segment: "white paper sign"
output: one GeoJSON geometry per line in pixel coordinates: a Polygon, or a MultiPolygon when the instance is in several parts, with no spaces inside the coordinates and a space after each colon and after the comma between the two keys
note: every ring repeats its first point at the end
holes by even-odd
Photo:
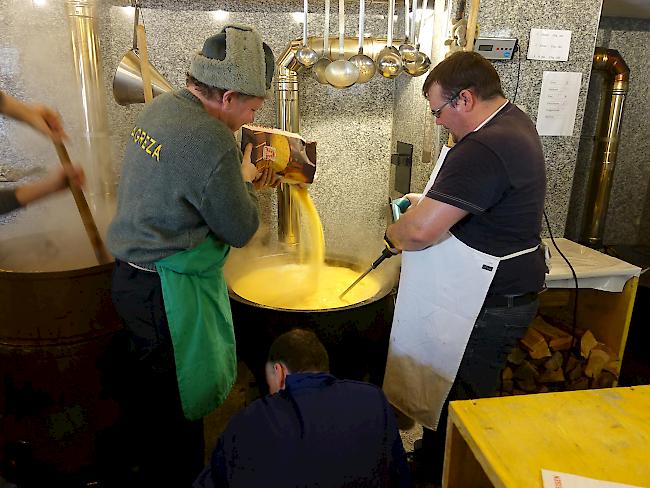
{"type": "Polygon", "coordinates": [[[572,136],[573,132],[577,109],[578,98],[581,85],[582,72],[562,72],[544,71],[538,108],[536,128],[540,136],[572,136]]]}
{"type": "Polygon", "coordinates": [[[546,488],[642,488],[637,486],[607,481],[603,481],[576,475],[542,469],[542,473],[543,487],[546,488]]]}
{"type": "Polygon", "coordinates": [[[528,53],[526,58],[537,60],[564,61],[568,60],[569,51],[571,39],[571,30],[531,29],[528,53]]]}

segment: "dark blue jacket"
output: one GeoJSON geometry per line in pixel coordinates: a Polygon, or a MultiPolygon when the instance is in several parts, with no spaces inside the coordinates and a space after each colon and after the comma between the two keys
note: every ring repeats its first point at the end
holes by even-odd
{"type": "Polygon", "coordinates": [[[381,390],[374,385],[350,380],[339,380],[326,373],[303,373],[289,375],[286,380],[286,388],[278,393],[255,401],[232,419],[218,442],[210,463],[195,483],[195,488],[230,487],[368,487],[411,486],[410,473],[392,409],[381,390]]]}

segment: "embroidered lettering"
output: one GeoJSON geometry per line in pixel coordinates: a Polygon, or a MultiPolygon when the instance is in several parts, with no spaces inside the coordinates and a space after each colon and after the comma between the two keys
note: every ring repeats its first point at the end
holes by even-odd
{"type": "Polygon", "coordinates": [[[150,139],[150,136],[147,135],[144,142],[142,143],[141,147],[143,150],[144,148],[146,153],[145,145],[147,144],[150,139]]]}
{"type": "Polygon", "coordinates": [[[152,155],[157,161],[160,161],[160,159],[159,159],[162,146],[161,144],[157,146],[152,155]]]}
{"type": "Polygon", "coordinates": [[[158,143],[152,136],[145,131],[140,128],[136,126],[131,130],[131,135],[133,142],[139,146],[144,152],[159,162],[162,149],[162,144],[158,143]],[[155,149],[151,150],[155,145],[155,149]]]}
{"type": "Polygon", "coordinates": [[[146,153],[150,155],[152,154],[150,150],[151,147],[155,144],[156,140],[152,138],[150,138],[151,143],[149,144],[145,150],[146,153]]]}
{"type": "Polygon", "coordinates": [[[482,265],[482,269],[489,271],[492,271],[494,267],[486,265],[482,265]]]}

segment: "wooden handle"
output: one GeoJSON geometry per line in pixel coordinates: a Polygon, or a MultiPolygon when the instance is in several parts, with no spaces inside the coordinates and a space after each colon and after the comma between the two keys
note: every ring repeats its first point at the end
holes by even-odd
{"type": "MultiPolygon", "coordinates": [[[[100,264],[110,263],[112,259],[105,247],[97,228],[93,217],[81,188],[69,182],[68,185],[73,196],[82,220],[85,229],[94,251],[97,259],[100,264]]],[[[73,168],[66,148],[63,143],[55,143],[56,150],[61,163],[67,173],[73,168]]]]}
{"type": "MultiPolygon", "coordinates": [[[[478,16],[480,4],[480,0],[470,0],[471,4],[470,11],[468,15],[467,30],[466,44],[464,48],[465,51],[473,51],[476,33],[478,16]]],[[[451,134],[449,134],[448,141],[448,146],[453,147],[455,143],[451,134]]]]}
{"type": "Polygon", "coordinates": [[[470,11],[468,15],[466,45],[464,50],[469,51],[473,51],[476,34],[478,16],[480,4],[480,0],[470,0],[471,4],[470,11]]]}
{"type": "Polygon", "coordinates": [[[138,25],[137,30],[138,47],[140,56],[140,67],[143,84],[144,98],[146,104],[153,100],[153,94],[150,71],[150,67],[148,59],[148,51],[146,41],[145,30],[143,25],[138,25]]]}

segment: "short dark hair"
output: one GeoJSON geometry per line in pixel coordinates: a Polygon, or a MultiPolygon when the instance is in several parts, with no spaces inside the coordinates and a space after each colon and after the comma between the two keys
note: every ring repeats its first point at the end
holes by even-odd
{"type": "Polygon", "coordinates": [[[499,96],[505,97],[502,90],[500,78],[492,63],[477,52],[460,51],[454,53],[436,65],[431,71],[424,82],[422,90],[424,97],[428,99],[428,91],[434,83],[440,85],[444,98],[451,99],[464,89],[471,89],[480,100],[489,100],[499,96]]]}
{"type": "Polygon", "coordinates": [[[186,75],[186,85],[192,85],[206,98],[212,100],[221,100],[226,90],[216,87],[211,86],[199,81],[187,72],[186,75]]]}
{"type": "Polygon", "coordinates": [[[279,362],[284,364],[291,373],[308,372],[329,372],[329,360],[327,351],[314,332],[303,329],[294,329],[277,337],[271,345],[268,356],[268,362],[275,363],[279,362]]]}

